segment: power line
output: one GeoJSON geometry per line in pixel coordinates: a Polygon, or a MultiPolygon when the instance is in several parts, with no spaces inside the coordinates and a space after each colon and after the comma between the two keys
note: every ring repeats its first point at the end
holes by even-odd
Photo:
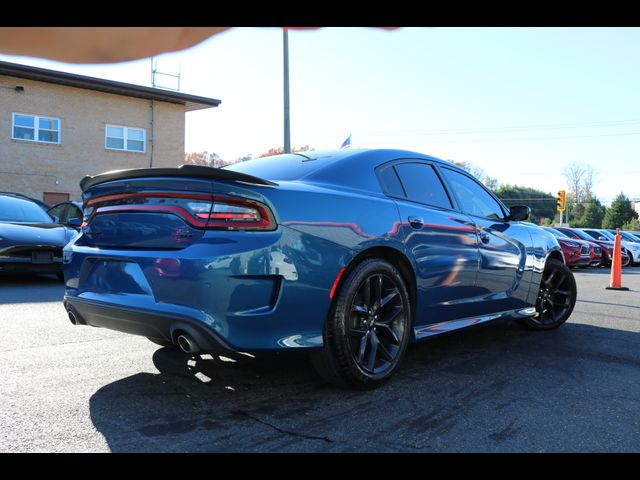
{"type": "MultiPolygon", "coordinates": [[[[359,135],[380,136],[395,136],[410,135],[433,134],[490,133],[505,131],[540,130],[563,129],[605,127],[635,125],[640,124],[640,119],[628,119],[626,120],[618,120],[587,122],[571,123],[545,124],[539,124],[515,126],[485,127],[452,128],[444,129],[409,130],[383,131],[353,131],[359,135]]],[[[309,132],[301,131],[300,134],[310,134],[320,136],[331,135],[332,137],[336,133],[326,132],[309,132]]]]}
{"type": "MultiPolygon", "coordinates": [[[[558,140],[582,138],[586,139],[589,138],[610,137],[627,136],[640,135],[640,131],[626,132],[603,134],[577,135],[553,136],[521,137],[482,139],[459,139],[451,140],[433,139],[427,138],[402,140],[403,143],[415,144],[418,143],[422,144],[427,143],[432,144],[463,143],[486,143],[495,142],[534,141],[543,140],[547,141],[552,140],[558,140]]],[[[378,135],[364,134],[354,131],[354,133],[366,138],[377,138],[385,136],[383,135],[378,135]]],[[[414,137],[418,137],[422,134],[415,134],[414,137]]],[[[307,137],[312,137],[315,135],[307,135],[307,137]]],[[[300,134],[299,137],[305,137],[300,134]]],[[[428,135],[423,136],[428,138],[428,135]]]]}
{"type": "Polygon", "coordinates": [[[628,132],[626,133],[604,134],[585,135],[565,136],[554,136],[532,137],[507,138],[487,139],[456,140],[404,140],[403,143],[476,143],[510,141],[548,140],[556,140],[578,138],[585,138],[608,137],[619,136],[640,135],[640,132],[628,132]]]}

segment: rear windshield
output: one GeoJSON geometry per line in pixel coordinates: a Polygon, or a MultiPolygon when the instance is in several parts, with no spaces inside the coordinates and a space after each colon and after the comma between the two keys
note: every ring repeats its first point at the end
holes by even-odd
{"type": "Polygon", "coordinates": [[[292,181],[297,180],[326,165],[338,159],[338,157],[328,155],[314,156],[313,152],[305,152],[309,159],[301,155],[289,154],[259,158],[233,164],[224,167],[222,168],[248,174],[263,179],[275,181],[292,181]]]}
{"type": "Polygon", "coordinates": [[[39,206],[35,203],[25,199],[7,196],[0,196],[0,221],[9,222],[42,223],[52,223],[51,217],[39,206]]]}

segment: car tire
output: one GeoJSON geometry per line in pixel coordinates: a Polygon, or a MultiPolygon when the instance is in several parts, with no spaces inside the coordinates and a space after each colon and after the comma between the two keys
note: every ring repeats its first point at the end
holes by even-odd
{"type": "Polygon", "coordinates": [[[629,251],[627,251],[627,255],[628,259],[626,263],[622,263],[622,267],[631,266],[633,266],[634,262],[634,260],[631,252],[629,251]]]}
{"type": "Polygon", "coordinates": [[[379,386],[393,375],[404,357],[411,335],[412,309],[406,285],[399,271],[387,261],[373,258],[365,260],[348,273],[336,294],[323,331],[324,348],[311,354],[311,360],[318,373],[326,380],[338,386],[359,389],[370,389],[379,386]]]}
{"type": "Polygon", "coordinates": [[[537,330],[549,330],[557,328],[566,322],[574,308],[577,296],[577,289],[574,275],[563,262],[554,258],[549,258],[546,263],[542,278],[536,303],[536,315],[524,319],[524,324],[530,328],[537,330]]]}
{"type": "Polygon", "coordinates": [[[178,349],[178,347],[171,342],[163,339],[157,338],[147,337],[148,340],[155,344],[160,346],[169,348],[178,349]]]}

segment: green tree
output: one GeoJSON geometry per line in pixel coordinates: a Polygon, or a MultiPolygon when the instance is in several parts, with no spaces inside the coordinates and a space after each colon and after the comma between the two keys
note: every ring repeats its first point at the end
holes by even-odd
{"type": "Polygon", "coordinates": [[[547,223],[555,217],[556,213],[556,197],[549,193],[528,187],[516,185],[503,185],[494,191],[498,197],[509,207],[516,205],[528,205],[531,209],[531,215],[530,222],[538,224],[543,223],[547,223]]]}
{"type": "Polygon", "coordinates": [[[611,205],[607,210],[602,221],[602,228],[622,228],[623,225],[635,219],[638,219],[638,214],[632,207],[630,200],[621,192],[613,201],[611,205]]]}
{"type": "Polygon", "coordinates": [[[640,220],[638,219],[632,219],[632,220],[628,222],[623,225],[623,230],[634,231],[640,231],[640,220]]]}
{"type": "Polygon", "coordinates": [[[582,216],[578,218],[574,217],[574,220],[571,221],[572,226],[580,228],[601,228],[606,211],[606,209],[596,197],[592,197],[586,207],[582,216]]]}

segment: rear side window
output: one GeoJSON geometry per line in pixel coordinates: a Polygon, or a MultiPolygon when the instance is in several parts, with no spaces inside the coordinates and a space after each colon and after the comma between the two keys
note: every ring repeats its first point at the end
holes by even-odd
{"type": "Polygon", "coordinates": [[[384,192],[392,196],[399,197],[405,197],[405,193],[399,179],[397,174],[393,166],[391,166],[378,171],[378,176],[380,180],[384,192]]]}
{"type": "Polygon", "coordinates": [[[431,165],[420,163],[405,163],[394,166],[406,192],[406,197],[410,200],[442,208],[452,209],[452,205],[444,187],[442,183],[434,169],[431,165]]]}

